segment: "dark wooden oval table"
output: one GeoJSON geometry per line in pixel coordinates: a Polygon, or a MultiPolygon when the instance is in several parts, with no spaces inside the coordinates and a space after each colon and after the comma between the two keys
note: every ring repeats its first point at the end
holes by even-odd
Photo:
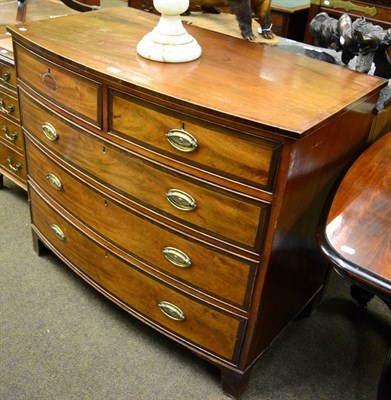
{"type": "MultiPolygon", "coordinates": [[[[361,305],[365,305],[374,294],[382,298],[391,310],[391,131],[369,146],[350,168],[341,183],[334,198],[328,215],[325,229],[320,238],[321,249],[330,260],[338,273],[352,282],[352,295],[361,305]]],[[[378,400],[391,400],[391,352],[388,355],[378,387],[378,400]]]]}

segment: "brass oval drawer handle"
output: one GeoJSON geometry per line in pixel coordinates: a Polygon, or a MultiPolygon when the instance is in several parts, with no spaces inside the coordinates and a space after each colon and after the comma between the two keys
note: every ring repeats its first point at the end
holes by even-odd
{"type": "Polygon", "coordinates": [[[182,191],[175,189],[171,189],[166,193],[166,197],[170,204],[174,206],[174,207],[183,211],[190,211],[194,210],[197,206],[195,201],[193,197],[186,193],[182,191]]]}
{"type": "Polygon", "coordinates": [[[64,241],[65,239],[65,235],[61,229],[55,224],[51,224],[50,227],[53,232],[59,240],[64,241]]]}
{"type": "Polygon", "coordinates": [[[182,152],[192,152],[197,149],[198,145],[196,138],[188,132],[183,129],[172,129],[166,133],[166,137],[171,146],[178,150],[182,152]]]}
{"type": "Polygon", "coordinates": [[[17,172],[22,168],[22,164],[21,163],[13,164],[12,159],[11,157],[7,157],[7,159],[8,165],[11,170],[15,172],[17,172]]]}
{"type": "Polygon", "coordinates": [[[54,126],[48,122],[46,122],[42,124],[42,131],[48,140],[52,141],[56,141],[58,138],[58,134],[54,126]]]}
{"type": "Polygon", "coordinates": [[[46,175],[46,177],[49,182],[53,188],[59,191],[62,189],[62,184],[60,179],[55,175],[51,173],[50,173],[46,175]]]}
{"type": "Polygon", "coordinates": [[[178,249],[171,247],[165,247],[162,252],[164,256],[170,263],[181,268],[186,268],[191,266],[192,264],[191,260],[185,253],[178,249]]]}
{"type": "Polygon", "coordinates": [[[18,135],[15,131],[11,136],[8,132],[7,126],[5,124],[2,128],[2,130],[6,139],[11,142],[15,142],[18,136],[18,135]]]}
{"type": "Polygon", "coordinates": [[[0,79],[0,80],[4,82],[8,82],[11,78],[11,76],[10,72],[4,72],[1,78],[0,79]]]}
{"type": "Polygon", "coordinates": [[[4,100],[2,99],[0,99],[0,110],[8,115],[11,115],[15,110],[15,106],[12,104],[11,104],[8,106],[6,106],[4,100]]]}
{"type": "Polygon", "coordinates": [[[181,321],[185,319],[185,315],[183,311],[178,307],[173,304],[170,303],[165,301],[161,301],[158,305],[158,306],[163,313],[168,317],[172,319],[177,321],[181,321]]]}

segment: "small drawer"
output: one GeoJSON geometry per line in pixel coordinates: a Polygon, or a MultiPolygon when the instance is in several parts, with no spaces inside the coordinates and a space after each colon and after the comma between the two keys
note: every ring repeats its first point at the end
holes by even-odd
{"type": "Polygon", "coordinates": [[[101,85],[98,83],[59,66],[44,59],[17,44],[15,48],[16,53],[18,78],[40,94],[46,99],[50,100],[62,108],[94,125],[101,126],[101,85]]]}
{"type": "Polygon", "coordinates": [[[0,137],[6,142],[14,146],[22,151],[24,151],[23,141],[23,137],[20,126],[16,123],[12,122],[1,115],[0,116],[0,137]]]}
{"type": "Polygon", "coordinates": [[[29,176],[53,198],[85,224],[115,244],[131,254],[165,273],[191,285],[222,300],[243,308],[248,306],[248,294],[251,290],[251,279],[254,275],[255,267],[251,269],[249,263],[228,256],[196,241],[185,238],[179,234],[171,231],[141,215],[126,208],[82,183],[46,156],[27,139],[26,144],[26,152],[28,156],[29,176]],[[82,208],[81,204],[89,204],[82,208]]]}
{"type": "Polygon", "coordinates": [[[5,93],[5,91],[0,91],[0,116],[5,116],[9,118],[18,123],[20,119],[20,114],[18,101],[17,97],[9,94],[5,93]]]}
{"type": "Polygon", "coordinates": [[[173,333],[177,338],[201,347],[225,359],[234,361],[238,350],[241,344],[245,320],[218,309],[205,304],[155,279],[143,272],[122,261],[98,245],[71,224],[45,202],[35,191],[31,189],[30,194],[31,202],[32,222],[37,229],[72,266],[81,272],[82,276],[95,283],[110,298],[116,297],[122,304],[131,309],[136,316],[162,328],[164,332],[173,333]]]}
{"type": "Polygon", "coordinates": [[[274,183],[281,151],[281,144],[267,139],[238,137],[238,132],[225,129],[193,119],[187,116],[178,114],[141,100],[135,97],[111,90],[110,95],[111,120],[109,122],[111,132],[145,147],[162,152],[190,164],[216,174],[269,191],[273,191],[274,183]]]}
{"type": "Polygon", "coordinates": [[[0,85],[4,85],[10,87],[10,88],[15,90],[16,88],[16,72],[14,67],[2,64],[0,64],[0,85]]]}
{"type": "Polygon", "coordinates": [[[226,191],[221,188],[183,176],[151,161],[122,150],[102,140],[98,140],[91,135],[78,129],[44,107],[40,107],[28,96],[20,91],[24,128],[58,155],[77,168],[95,178],[113,190],[126,194],[135,202],[152,208],[168,217],[192,226],[210,235],[245,246],[250,250],[260,251],[270,207],[269,203],[249,199],[239,194],[226,191]]]}
{"type": "Polygon", "coordinates": [[[26,173],[25,162],[24,157],[17,152],[8,147],[9,146],[3,145],[0,141],[0,166],[4,168],[8,172],[12,175],[16,177],[20,180],[25,183],[26,181],[26,173]]]}

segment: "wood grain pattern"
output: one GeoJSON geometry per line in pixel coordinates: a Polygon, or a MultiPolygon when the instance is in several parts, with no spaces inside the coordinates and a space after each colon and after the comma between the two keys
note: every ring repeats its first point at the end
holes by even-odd
{"type": "Polygon", "coordinates": [[[40,140],[44,140],[53,151],[59,154],[71,164],[131,197],[135,201],[162,211],[172,217],[203,229],[222,238],[244,244],[250,249],[257,248],[261,245],[257,232],[263,233],[266,221],[269,204],[260,202],[255,202],[233,193],[225,192],[222,188],[208,186],[203,182],[192,182],[175,172],[164,169],[147,160],[125,153],[120,149],[103,140],[98,140],[61,121],[60,117],[38,106],[27,99],[22,92],[20,96],[25,105],[23,111],[24,128],[40,140]],[[172,206],[166,199],[166,194],[171,189],[182,190],[194,198],[197,204],[194,211],[182,211],[172,206]],[[59,140],[52,142],[46,139],[42,132],[42,125],[46,122],[51,123],[56,129],[59,134],[59,140]]]}
{"type": "Polygon", "coordinates": [[[158,108],[151,103],[141,102],[138,98],[111,91],[110,112],[111,120],[109,121],[110,131],[124,136],[139,143],[182,159],[186,164],[194,163],[200,168],[208,167],[220,175],[225,175],[231,179],[240,180],[269,191],[273,190],[275,178],[275,166],[279,160],[281,143],[275,141],[255,140],[245,136],[238,138],[239,132],[225,131],[217,126],[202,124],[199,120],[194,121],[186,115],[182,116],[170,113],[168,109],[158,108]],[[197,139],[198,147],[194,152],[184,153],[174,149],[163,136],[171,129],[178,129],[183,128],[197,139]],[[126,117],[132,114],[132,118],[126,117]]]}
{"type": "Polygon", "coordinates": [[[101,114],[101,124],[95,124],[76,110],[84,108],[79,94],[65,105],[66,96],[59,101],[39,90],[31,72],[17,67],[23,129],[26,140],[33,217],[34,247],[39,254],[43,243],[98,290],[139,318],[221,368],[224,391],[235,398],[242,392],[256,361],[290,322],[306,309],[311,309],[321,294],[329,267],[316,242],[318,222],[339,175],[365,147],[373,118],[372,111],[386,80],[357,73],[332,65],[197,28],[188,27],[204,49],[201,58],[193,62],[176,65],[153,62],[137,56],[136,46],[141,37],[156,25],[156,16],[131,9],[110,10],[33,23],[10,28],[17,49],[23,48],[25,59],[37,60],[63,73],[65,85],[72,88],[80,79],[94,82],[99,89],[87,99],[92,105],[94,96],[101,114]],[[171,322],[160,322],[161,314],[149,305],[168,292],[170,297],[195,318],[183,330],[171,322]],[[166,130],[183,123],[199,139],[200,145],[193,154],[177,155],[169,146],[165,137],[166,130]],[[175,245],[195,261],[190,270],[178,271],[162,262],[161,247],[175,238],[175,245]],[[192,211],[177,211],[166,199],[167,189],[184,190],[195,198],[198,206],[192,211]],[[70,235],[72,244],[58,243],[48,227],[52,218],[70,235]],[[60,178],[64,186],[60,193],[50,187],[44,175],[51,172],[60,178]],[[50,122],[59,133],[56,141],[49,141],[42,132],[43,122],[50,122]],[[147,289],[132,288],[128,293],[126,281],[133,280],[147,289]]]}
{"type": "Polygon", "coordinates": [[[32,205],[32,219],[35,225],[64,257],[83,274],[110,293],[122,301],[136,313],[140,313],[145,317],[180,336],[184,336],[188,339],[228,360],[233,358],[240,326],[244,321],[227,315],[216,309],[212,308],[174,290],[163,284],[149,278],[142,272],[130,267],[111,254],[100,248],[49,207],[47,203],[41,199],[35,191],[30,190],[32,205]],[[181,309],[185,314],[185,321],[176,321],[169,318],[160,311],[158,304],[162,301],[168,301],[181,309]],[[50,228],[50,224],[56,224],[63,231],[66,239],[62,241],[58,239],[50,228]]]}
{"type": "Polygon", "coordinates": [[[197,61],[181,64],[152,63],[136,54],[137,42],[156,25],[158,17],[129,7],[129,9],[109,9],[55,19],[49,24],[40,21],[30,24],[27,31],[21,31],[20,27],[8,28],[22,44],[28,40],[33,45],[39,40],[39,46],[51,49],[51,53],[68,60],[79,69],[88,71],[93,75],[115,79],[118,83],[127,82],[152,95],[157,93],[177,104],[197,104],[210,115],[224,115],[225,119],[237,119],[246,124],[253,123],[271,130],[295,137],[304,135],[318,128],[332,116],[346,111],[346,104],[350,105],[387,84],[384,79],[368,76],[297,55],[290,55],[279,49],[255,45],[239,39],[226,37],[222,41],[222,35],[188,25],[187,30],[196,38],[203,50],[203,56],[197,61]],[[200,91],[200,82],[205,89],[200,91]],[[217,88],[220,90],[210,90],[206,88],[217,88]]]}
{"type": "Polygon", "coordinates": [[[79,216],[85,223],[96,232],[145,262],[149,263],[152,267],[163,271],[168,274],[216,297],[242,307],[248,306],[246,293],[254,273],[250,273],[250,265],[209,248],[204,245],[182,237],[178,232],[168,230],[164,226],[151,222],[144,216],[133,211],[81,182],[46,157],[28,140],[26,144],[26,148],[29,154],[29,176],[56,201],[72,213],[79,216]],[[163,255],[162,251],[165,246],[172,246],[184,252],[191,260],[191,266],[186,268],[178,267],[168,262],[163,255]],[[47,179],[49,173],[54,175],[61,181],[62,189],[58,190],[52,187],[47,179]],[[100,218],[95,218],[98,212],[100,218]],[[111,224],[114,219],[117,224],[111,224]]]}
{"type": "Polygon", "coordinates": [[[391,131],[371,145],[360,157],[349,170],[342,182],[333,201],[327,221],[326,238],[329,244],[339,255],[346,265],[350,265],[348,273],[355,275],[355,266],[357,270],[358,280],[363,280],[360,270],[367,275],[366,280],[391,295],[391,131]],[[382,285],[376,284],[374,279],[384,281],[382,285]]]}
{"type": "Polygon", "coordinates": [[[15,49],[15,56],[18,60],[18,75],[23,77],[24,82],[46,98],[49,99],[59,106],[75,113],[75,115],[80,116],[100,126],[101,122],[101,116],[100,112],[101,108],[101,89],[99,84],[91,80],[84,77],[73,74],[62,68],[46,61],[18,46],[15,49]]]}

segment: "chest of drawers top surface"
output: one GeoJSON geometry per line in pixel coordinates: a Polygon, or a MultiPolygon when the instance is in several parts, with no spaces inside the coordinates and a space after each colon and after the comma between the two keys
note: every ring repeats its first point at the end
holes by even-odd
{"type": "Polygon", "coordinates": [[[223,117],[227,121],[250,124],[292,137],[300,137],[313,130],[337,113],[342,112],[365,96],[385,85],[386,80],[361,74],[277,49],[257,45],[209,31],[190,26],[185,27],[197,40],[203,49],[200,59],[189,63],[171,64],[153,62],[138,55],[136,51],[137,44],[145,34],[152,30],[158,21],[158,17],[137,9],[108,9],[51,20],[7,27],[18,41],[32,49],[46,49],[48,57],[53,56],[54,61],[65,59],[72,65],[100,78],[105,78],[154,96],[180,106],[189,106],[194,110],[213,114],[216,119],[223,117]]]}

